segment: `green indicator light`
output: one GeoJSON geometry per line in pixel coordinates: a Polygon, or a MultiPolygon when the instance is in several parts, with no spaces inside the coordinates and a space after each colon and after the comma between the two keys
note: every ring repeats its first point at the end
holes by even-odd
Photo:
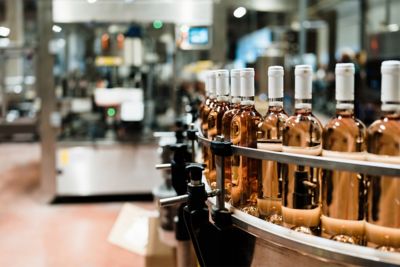
{"type": "Polygon", "coordinates": [[[107,111],[107,115],[110,117],[114,117],[116,114],[116,110],[113,108],[108,108],[107,111]]]}
{"type": "Polygon", "coordinates": [[[163,26],[163,22],[160,20],[157,20],[153,21],[153,28],[156,29],[161,29],[163,26]]]}

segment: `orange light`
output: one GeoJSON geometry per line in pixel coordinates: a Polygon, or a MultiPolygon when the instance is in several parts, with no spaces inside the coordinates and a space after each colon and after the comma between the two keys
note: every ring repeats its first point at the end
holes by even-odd
{"type": "Polygon", "coordinates": [[[125,39],[123,34],[121,33],[120,32],[117,36],[117,45],[118,49],[122,50],[124,47],[124,39],[125,39]]]}
{"type": "Polygon", "coordinates": [[[106,50],[108,50],[110,47],[110,38],[108,34],[106,33],[104,33],[101,37],[101,46],[103,51],[106,50]]]}

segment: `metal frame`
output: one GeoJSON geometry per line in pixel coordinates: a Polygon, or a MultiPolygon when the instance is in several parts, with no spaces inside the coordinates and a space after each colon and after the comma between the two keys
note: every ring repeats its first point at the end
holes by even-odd
{"type": "MultiPolygon", "coordinates": [[[[400,255],[397,253],[382,252],[372,248],[347,244],[315,236],[306,235],[265,221],[245,213],[225,203],[226,207],[232,212],[232,221],[234,225],[255,236],[263,243],[279,249],[289,250],[303,256],[311,258],[322,263],[338,265],[344,264],[370,266],[387,266],[400,265],[400,255]]],[[[400,176],[400,165],[393,164],[379,163],[356,160],[345,160],[337,158],[332,158],[294,154],[288,153],[267,151],[241,147],[236,146],[232,146],[233,154],[237,154],[253,158],[264,160],[272,160],[289,164],[299,164],[333,170],[343,170],[363,173],[375,175],[400,176]]],[[[201,145],[211,147],[211,141],[198,134],[198,141],[201,145]]],[[[217,197],[207,199],[213,206],[218,204],[219,200],[217,197]]],[[[203,176],[204,182],[208,190],[210,189],[203,176]]]]}
{"type": "MultiPolygon", "coordinates": [[[[314,156],[280,152],[269,151],[250,148],[235,146],[233,144],[232,148],[234,154],[236,154],[252,158],[264,160],[270,160],[288,164],[304,165],[309,166],[332,170],[340,170],[374,175],[399,176],[394,178],[400,178],[400,165],[395,164],[371,162],[367,161],[344,159],[328,157],[314,156]]],[[[206,146],[210,146],[211,141],[198,134],[198,142],[206,146]]]]}

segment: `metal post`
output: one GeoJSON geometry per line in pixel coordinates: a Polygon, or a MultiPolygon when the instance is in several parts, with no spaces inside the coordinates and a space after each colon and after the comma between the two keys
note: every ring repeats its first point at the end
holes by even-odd
{"type": "Polygon", "coordinates": [[[5,80],[6,72],[6,59],[5,52],[6,51],[2,50],[0,52],[0,64],[1,62],[0,71],[0,79],[1,103],[1,114],[0,118],[2,117],[5,121],[6,117],[8,108],[8,104],[6,88],[5,80]]]}
{"type": "Polygon", "coordinates": [[[219,193],[217,196],[216,206],[218,210],[222,210],[225,209],[225,167],[224,165],[225,157],[216,155],[217,160],[216,158],[217,165],[216,163],[217,181],[217,188],[219,189],[219,193]]]}
{"type": "Polygon", "coordinates": [[[51,116],[54,116],[55,108],[55,95],[53,75],[53,58],[48,49],[50,41],[52,37],[52,0],[42,0],[37,2],[38,6],[38,21],[39,35],[37,68],[36,66],[37,76],[37,90],[42,103],[40,115],[40,128],[41,150],[42,155],[41,164],[41,189],[44,193],[44,197],[49,200],[55,196],[56,190],[56,160],[55,156],[56,150],[56,129],[52,125],[51,120],[51,116]]]}
{"type": "Polygon", "coordinates": [[[212,46],[210,52],[210,59],[215,62],[222,63],[226,62],[227,41],[227,7],[225,1],[213,1],[213,27],[212,46]]]}
{"type": "Polygon", "coordinates": [[[365,50],[366,48],[366,37],[367,19],[367,15],[368,5],[367,0],[358,0],[360,1],[359,5],[360,3],[360,48],[361,50],[365,50]]]}
{"type": "Polygon", "coordinates": [[[304,56],[306,52],[306,44],[307,46],[306,39],[306,33],[305,22],[307,19],[307,8],[308,0],[300,0],[299,11],[300,30],[299,33],[299,53],[301,61],[301,63],[304,63],[304,56]]]}

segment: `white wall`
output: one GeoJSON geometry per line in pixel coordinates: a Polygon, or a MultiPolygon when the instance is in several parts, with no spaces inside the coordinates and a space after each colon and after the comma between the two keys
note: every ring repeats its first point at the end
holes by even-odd
{"type": "MultiPolygon", "coordinates": [[[[359,51],[360,47],[360,16],[361,14],[359,6],[359,0],[344,0],[336,6],[337,14],[337,33],[336,48],[337,46],[336,54],[339,55],[344,48],[351,48],[355,51],[359,51]]],[[[368,0],[367,23],[367,34],[377,32],[382,29],[382,24],[385,20],[385,0],[368,0]]],[[[396,24],[400,25],[400,0],[391,0],[391,5],[390,9],[391,15],[391,24],[396,24]]]]}
{"type": "Polygon", "coordinates": [[[337,15],[337,23],[336,56],[340,55],[341,51],[346,48],[350,48],[354,51],[360,51],[360,17],[359,0],[346,0],[348,1],[343,1],[336,7],[337,15]]]}

